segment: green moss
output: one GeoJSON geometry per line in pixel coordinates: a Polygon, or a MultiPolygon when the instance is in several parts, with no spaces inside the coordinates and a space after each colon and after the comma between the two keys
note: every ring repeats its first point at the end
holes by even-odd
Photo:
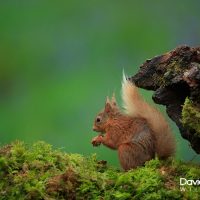
{"type": "Polygon", "coordinates": [[[185,70],[184,64],[179,60],[173,60],[167,64],[167,67],[166,64],[162,64],[162,62],[157,68],[160,70],[157,70],[157,72],[153,74],[152,78],[153,82],[155,82],[159,87],[163,87],[171,84],[171,80],[177,76],[177,74],[183,74],[185,70]]]}
{"type": "Polygon", "coordinates": [[[164,80],[163,76],[158,75],[160,74],[154,73],[152,77],[153,83],[154,81],[157,85],[161,85],[164,86],[165,84],[165,78],[164,80]]]}
{"type": "Polygon", "coordinates": [[[183,73],[185,69],[182,66],[178,61],[172,61],[172,62],[168,64],[166,69],[167,69],[165,73],[164,72],[163,80],[164,78],[164,82],[167,86],[168,81],[172,82],[171,81],[172,79],[178,75],[176,74],[181,74],[183,73]]]}
{"type": "Polygon", "coordinates": [[[198,106],[194,105],[194,103],[188,98],[186,98],[184,104],[182,111],[182,122],[184,126],[189,128],[190,129],[195,130],[196,133],[199,137],[200,135],[200,108],[198,106]]]}
{"type": "Polygon", "coordinates": [[[22,142],[16,142],[10,145],[0,148],[0,199],[75,199],[103,199],[107,200],[114,199],[125,200],[129,199],[138,200],[143,199],[147,200],[170,199],[197,199],[200,194],[200,186],[187,186],[185,192],[180,192],[179,179],[181,177],[188,179],[199,179],[200,175],[199,166],[176,161],[175,160],[161,161],[157,159],[149,161],[142,167],[126,172],[120,171],[107,165],[105,161],[98,161],[95,155],[87,157],[77,154],[71,154],[52,149],[51,145],[41,142],[37,142],[31,146],[27,145],[22,142]]]}

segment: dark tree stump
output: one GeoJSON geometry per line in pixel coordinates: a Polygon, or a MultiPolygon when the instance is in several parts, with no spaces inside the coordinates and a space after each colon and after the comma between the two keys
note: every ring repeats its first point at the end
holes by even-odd
{"type": "Polygon", "coordinates": [[[167,53],[153,58],[145,61],[140,68],[138,73],[134,76],[130,78],[137,86],[146,89],[155,91],[153,97],[152,97],[155,103],[165,105],[167,113],[172,120],[176,123],[180,131],[183,138],[187,139],[190,143],[192,148],[198,153],[200,153],[200,47],[193,48],[186,46],[181,46],[167,53]]]}

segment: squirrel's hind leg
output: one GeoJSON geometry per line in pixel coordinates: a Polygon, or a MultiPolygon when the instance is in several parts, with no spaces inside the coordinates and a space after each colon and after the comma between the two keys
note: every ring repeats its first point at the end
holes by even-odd
{"type": "Polygon", "coordinates": [[[147,161],[153,158],[154,156],[145,151],[145,149],[141,146],[137,144],[133,143],[124,143],[120,145],[118,149],[118,155],[120,162],[121,165],[124,170],[127,171],[131,169],[135,168],[139,166],[141,166],[147,161]]]}

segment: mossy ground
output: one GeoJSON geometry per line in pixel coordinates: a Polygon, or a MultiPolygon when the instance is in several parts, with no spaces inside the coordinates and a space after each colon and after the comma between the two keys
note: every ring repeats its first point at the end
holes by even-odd
{"type": "Polygon", "coordinates": [[[0,149],[0,199],[10,200],[11,199],[60,199],[100,199],[104,200],[115,199],[123,200],[130,199],[143,199],[147,200],[166,199],[199,199],[200,195],[200,186],[186,186],[184,191],[180,191],[179,178],[182,177],[188,179],[200,179],[200,169],[198,165],[188,164],[174,160],[160,161],[157,159],[149,161],[142,167],[127,172],[123,172],[107,165],[105,161],[98,161],[95,155],[87,157],[77,154],[70,154],[62,152],[59,150],[53,150],[51,145],[41,142],[37,142],[31,146],[27,145],[22,142],[15,142],[10,145],[4,146],[0,149]]]}

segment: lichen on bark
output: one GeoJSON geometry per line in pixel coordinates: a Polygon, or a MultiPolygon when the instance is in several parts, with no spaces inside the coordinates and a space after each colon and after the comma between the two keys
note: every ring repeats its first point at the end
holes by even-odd
{"type": "Polygon", "coordinates": [[[188,98],[186,98],[186,99],[183,106],[182,113],[182,122],[184,126],[192,130],[195,130],[195,134],[199,137],[200,137],[200,107],[196,106],[193,102],[193,101],[188,98]]]}

